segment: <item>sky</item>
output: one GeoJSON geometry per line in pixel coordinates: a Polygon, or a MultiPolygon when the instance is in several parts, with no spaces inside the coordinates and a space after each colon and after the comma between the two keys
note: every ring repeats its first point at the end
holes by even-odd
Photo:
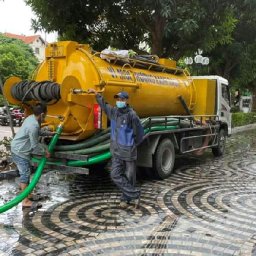
{"type": "Polygon", "coordinates": [[[41,35],[41,37],[49,43],[53,42],[57,40],[57,35],[56,33],[46,34],[43,32],[39,32],[39,30],[36,34],[31,28],[31,19],[36,17],[36,16],[32,11],[30,7],[25,4],[24,0],[3,0],[5,1],[0,0],[0,32],[3,33],[7,32],[15,34],[30,36],[31,35],[41,35]]]}

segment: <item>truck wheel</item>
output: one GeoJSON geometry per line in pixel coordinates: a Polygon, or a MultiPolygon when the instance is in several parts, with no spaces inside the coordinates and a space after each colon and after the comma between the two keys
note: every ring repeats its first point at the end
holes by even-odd
{"type": "Polygon", "coordinates": [[[218,140],[218,146],[213,148],[212,147],[212,152],[214,156],[218,157],[223,155],[225,150],[226,139],[227,135],[225,130],[224,129],[220,129],[218,140]]]}
{"type": "Polygon", "coordinates": [[[173,170],[173,168],[175,160],[175,152],[173,144],[170,139],[163,139],[159,144],[156,150],[154,157],[154,166],[155,172],[158,178],[164,179],[170,176],[173,170]]]}

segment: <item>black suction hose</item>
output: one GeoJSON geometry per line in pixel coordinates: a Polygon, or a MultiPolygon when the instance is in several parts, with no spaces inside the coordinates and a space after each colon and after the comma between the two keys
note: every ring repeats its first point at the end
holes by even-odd
{"type": "Polygon", "coordinates": [[[60,85],[57,83],[49,81],[40,81],[42,82],[28,81],[27,80],[19,82],[12,87],[11,92],[12,96],[16,99],[22,102],[33,100],[39,101],[42,102],[48,102],[52,100],[59,100],[60,98],[60,85]]]}

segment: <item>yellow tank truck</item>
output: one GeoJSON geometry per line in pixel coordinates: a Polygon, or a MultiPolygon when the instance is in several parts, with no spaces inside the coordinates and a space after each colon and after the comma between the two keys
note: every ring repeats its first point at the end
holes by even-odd
{"type": "Polygon", "coordinates": [[[45,126],[54,131],[63,119],[67,119],[63,128],[63,132],[55,152],[53,161],[47,164],[62,170],[68,170],[72,168],[80,172],[89,173],[85,167],[106,161],[111,157],[109,151],[109,124],[105,115],[97,104],[95,97],[87,92],[89,88],[93,88],[102,93],[107,102],[114,105],[114,95],[123,89],[129,93],[129,103],[141,118],[145,129],[145,138],[138,151],[138,166],[153,168],[159,178],[166,178],[172,173],[176,154],[193,153],[199,155],[207,148],[211,148],[214,155],[219,156],[223,154],[227,135],[231,134],[230,96],[228,81],[222,77],[214,76],[191,77],[186,71],[176,67],[176,62],[168,59],[162,59],[155,56],[116,56],[95,52],[89,46],[71,41],[65,41],[49,44],[46,50],[45,59],[36,70],[31,81],[23,81],[15,76],[7,79],[4,85],[3,93],[9,103],[19,105],[29,113],[32,105],[38,102],[45,102],[49,106],[45,126]]]}

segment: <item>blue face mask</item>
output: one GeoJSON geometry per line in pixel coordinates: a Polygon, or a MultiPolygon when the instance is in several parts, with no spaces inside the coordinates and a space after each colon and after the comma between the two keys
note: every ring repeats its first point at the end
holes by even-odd
{"type": "Polygon", "coordinates": [[[116,101],[116,104],[117,108],[122,108],[126,107],[126,102],[122,101],[116,101]]]}

